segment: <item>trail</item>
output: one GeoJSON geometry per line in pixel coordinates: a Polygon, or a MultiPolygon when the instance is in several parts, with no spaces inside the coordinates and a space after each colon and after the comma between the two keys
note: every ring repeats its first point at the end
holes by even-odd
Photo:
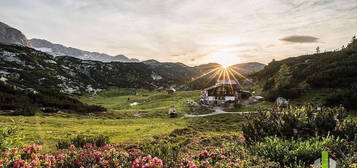
{"type": "Polygon", "coordinates": [[[253,111],[237,112],[228,112],[224,111],[221,107],[215,107],[213,108],[214,112],[213,113],[205,114],[194,115],[192,114],[185,114],[184,118],[189,118],[200,117],[204,117],[217,115],[222,114],[239,114],[241,115],[246,114],[250,114],[257,113],[257,111],[253,111]]]}

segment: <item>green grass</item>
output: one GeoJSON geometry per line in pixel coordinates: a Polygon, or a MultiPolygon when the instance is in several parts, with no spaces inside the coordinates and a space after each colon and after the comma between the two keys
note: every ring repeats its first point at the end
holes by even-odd
{"type": "MultiPolygon", "coordinates": [[[[58,113],[53,114],[39,113],[34,116],[27,117],[23,116],[0,116],[0,125],[14,124],[10,121],[13,120],[16,122],[24,136],[25,143],[33,143],[42,144],[46,150],[53,150],[58,141],[70,138],[80,134],[89,135],[96,135],[100,134],[109,136],[112,143],[136,143],[149,140],[155,136],[162,136],[168,134],[176,129],[189,127],[200,132],[204,132],[210,135],[220,135],[228,133],[235,133],[240,132],[242,122],[245,118],[241,115],[233,114],[229,114],[200,118],[192,118],[186,119],[181,117],[186,113],[190,113],[186,102],[189,100],[195,100],[199,99],[199,91],[179,91],[173,95],[169,95],[165,92],[141,90],[129,89],[111,89],[94,96],[84,96],[79,98],[82,102],[93,105],[100,105],[106,107],[107,111],[102,113],[83,115],[76,114],[58,113]],[[178,118],[169,118],[168,111],[174,104],[180,117],[178,118]],[[143,104],[133,106],[129,105],[134,102],[139,102],[143,104]]],[[[262,103],[253,107],[256,108],[270,105],[268,103],[262,103]]],[[[246,111],[251,107],[244,107],[246,111]]]]}
{"type": "Polygon", "coordinates": [[[97,96],[91,97],[81,97],[80,100],[88,104],[99,105],[104,107],[108,109],[108,111],[99,115],[111,118],[133,118],[139,116],[145,118],[156,118],[158,117],[165,118],[168,116],[168,112],[171,106],[175,106],[180,117],[181,116],[189,111],[186,104],[187,100],[192,99],[199,99],[199,91],[180,91],[173,95],[169,95],[165,92],[151,91],[152,92],[143,90],[133,91],[129,89],[112,89],[102,93],[97,96]],[[136,102],[143,103],[132,107],[130,104],[136,102]]]}
{"type": "Polygon", "coordinates": [[[195,118],[187,119],[188,123],[188,127],[189,127],[200,132],[207,132],[215,134],[219,134],[231,132],[239,132],[241,131],[241,127],[244,122],[245,118],[243,115],[237,114],[220,114],[222,115],[208,116],[209,117],[195,118]]]}
{"type": "Polygon", "coordinates": [[[154,136],[158,136],[170,133],[172,130],[186,127],[186,123],[183,119],[157,118],[146,119],[142,118],[134,119],[125,119],[115,120],[111,119],[73,118],[54,117],[34,116],[29,117],[19,116],[13,117],[5,116],[0,116],[0,124],[13,124],[12,119],[18,125],[24,137],[25,143],[33,143],[42,144],[47,150],[55,148],[55,145],[59,140],[68,138],[79,134],[92,135],[96,135],[100,134],[109,136],[112,143],[133,143],[148,140],[154,136]]]}
{"type": "Polygon", "coordinates": [[[237,112],[254,111],[263,110],[268,109],[272,107],[273,107],[274,103],[272,102],[266,101],[264,101],[256,104],[245,106],[234,108],[228,108],[224,109],[225,111],[232,112],[237,112]]]}
{"type": "Polygon", "coordinates": [[[59,113],[53,114],[39,113],[35,116],[26,117],[24,116],[0,116],[0,125],[6,125],[13,124],[12,119],[19,127],[24,137],[25,143],[31,143],[42,144],[46,150],[50,150],[54,149],[57,142],[80,134],[89,135],[96,135],[100,134],[109,136],[112,143],[135,143],[149,140],[154,136],[161,136],[167,134],[176,129],[188,127],[188,120],[181,117],[173,119],[168,117],[168,112],[171,106],[174,104],[180,117],[189,110],[185,102],[189,99],[195,99],[199,98],[199,91],[180,91],[173,95],[168,95],[164,92],[129,89],[111,89],[101,93],[96,96],[87,96],[78,98],[83,102],[89,104],[101,105],[107,108],[107,112],[95,114],[82,115],[76,114],[59,113]],[[129,105],[134,102],[139,102],[143,104],[132,106],[129,105]]]}

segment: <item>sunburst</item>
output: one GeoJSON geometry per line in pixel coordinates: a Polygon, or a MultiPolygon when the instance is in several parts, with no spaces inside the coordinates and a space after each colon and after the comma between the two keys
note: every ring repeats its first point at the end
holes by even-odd
{"type": "Polygon", "coordinates": [[[245,79],[246,77],[238,71],[240,70],[232,66],[225,66],[221,65],[221,66],[213,68],[213,69],[191,80],[190,82],[193,82],[199,79],[204,79],[205,84],[206,83],[210,83],[210,82],[215,79],[220,80],[234,80],[238,81],[238,78],[242,78],[245,79]]]}

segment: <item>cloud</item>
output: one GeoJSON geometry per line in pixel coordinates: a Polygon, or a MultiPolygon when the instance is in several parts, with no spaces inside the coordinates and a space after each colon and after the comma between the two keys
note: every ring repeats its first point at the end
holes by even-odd
{"type": "Polygon", "coordinates": [[[282,41],[294,43],[314,43],[318,42],[319,38],[313,36],[297,35],[293,35],[291,36],[287,36],[283,38],[279,39],[282,41]]]}
{"type": "Polygon", "coordinates": [[[178,61],[192,65],[202,64],[211,61],[210,57],[223,54],[241,56],[244,61],[257,61],[266,63],[272,60],[314,52],[316,47],[300,45],[301,49],[297,49],[293,47],[280,47],[282,43],[275,38],[282,37],[281,41],[292,43],[311,43],[323,40],[319,47],[330,50],[343,45],[356,33],[357,5],[357,0],[227,0],[223,1],[217,0],[119,0],[30,0],[0,0],[0,20],[24,32],[28,38],[43,38],[53,42],[90,51],[96,51],[113,55],[123,54],[140,60],[153,59],[161,61],[178,61]],[[314,36],[303,36],[299,35],[314,35],[314,36]],[[284,37],[288,35],[298,35],[284,37]]]}

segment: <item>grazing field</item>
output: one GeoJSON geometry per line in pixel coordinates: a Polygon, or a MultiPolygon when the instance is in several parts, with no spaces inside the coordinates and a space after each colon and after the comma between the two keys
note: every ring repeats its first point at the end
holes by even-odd
{"type": "Polygon", "coordinates": [[[60,113],[55,114],[39,113],[35,116],[0,116],[0,125],[16,124],[20,129],[25,139],[26,143],[34,143],[42,145],[48,150],[55,148],[56,142],[81,134],[86,135],[104,135],[110,137],[111,142],[116,143],[134,143],[149,140],[154,136],[158,136],[167,134],[176,129],[187,127],[188,121],[180,117],[188,110],[185,106],[185,100],[198,98],[198,91],[186,91],[178,92],[173,95],[168,95],[164,92],[128,89],[115,89],[103,92],[96,96],[91,96],[81,97],[80,100],[86,103],[100,105],[107,108],[107,112],[96,114],[83,115],[60,113]],[[176,108],[180,118],[173,119],[168,117],[168,110],[173,104],[176,108]],[[129,105],[135,102],[140,102],[141,104],[133,106],[129,105]]]}
{"type": "Polygon", "coordinates": [[[195,100],[199,99],[199,91],[179,91],[173,95],[169,95],[165,92],[141,90],[129,89],[112,89],[103,92],[95,96],[85,97],[81,97],[80,100],[85,103],[95,105],[99,105],[104,107],[108,109],[106,113],[100,114],[101,117],[114,118],[118,119],[123,118],[167,118],[169,109],[174,105],[179,115],[179,117],[188,112],[188,108],[186,104],[187,100],[195,100]],[[135,105],[133,104],[138,103],[135,105]]]}
{"type": "Polygon", "coordinates": [[[76,118],[50,117],[35,116],[29,117],[24,117],[20,116],[14,117],[0,116],[0,124],[12,124],[16,123],[24,136],[26,143],[34,143],[42,145],[47,149],[54,149],[56,144],[60,140],[64,140],[79,134],[88,135],[105,135],[110,137],[111,142],[116,143],[133,143],[148,140],[154,136],[160,136],[171,132],[172,130],[186,127],[186,122],[182,119],[160,119],[162,118],[146,119],[141,118],[135,119],[122,119],[118,120],[108,119],[76,118]]]}
{"type": "MultiPolygon", "coordinates": [[[[212,116],[193,118],[184,118],[184,113],[197,114],[204,113],[205,108],[195,108],[191,105],[199,99],[199,91],[179,91],[171,96],[165,92],[129,89],[111,89],[94,96],[77,97],[83,102],[92,105],[100,105],[106,108],[107,112],[83,114],[53,113],[37,112],[35,116],[0,116],[0,124],[3,128],[0,136],[7,135],[6,128],[15,126],[20,133],[15,135],[24,137],[20,143],[43,145],[43,150],[39,153],[43,159],[48,154],[62,153],[64,157],[57,163],[57,167],[67,167],[62,164],[76,165],[107,164],[112,162],[103,162],[99,159],[91,160],[93,156],[101,158],[98,154],[110,151],[117,151],[105,156],[106,159],[118,162],[116,167],[129,167],[137,161],[143,164],[148,160],[143,159],[149,154],[158,158],[149,158],[150,162],[169,167],[189,167],[193,165],[200,167],[307,167],[318,157],[323,149],[327,149],[336,156],[337,163],[342,166],[354,164],[357,158],[354,152],[355,144],[350,142],[355,141],[356,121],[352,118],[346,116],[342,107],[326,108],[322,113],[314,107],[300,107],[296,106],[280,109],[272,108],[273,102],[261,102],[255,105],[224,109],[231,111],[250,111],[263,110],[258,113],[248,114],[223,114],[212,116]],[[178,113],[178,118],[170,118],[167,111],[174,106],[178,113]],[[86,143],[103,144],[104,146],[91,147],[86,143]],[[97,138],[95,142],[88,139],[80,139],[84,136],[97,138]],[[75,156],[81,163],[73,160],[71,156],[75,156]],[[333,123],[330,125],[320,125],[320,123],[326,124],[333,123]],[[109,136],[109,141],[104,140],[109,136]],[[70,144],[76,144],[74,148],[70,144]]],[[[30,150],[35,154],[39,148],[35,145],[24,147],[23,151],[30,150]]],[[[34,159],[24,154],[23,158],[28,159],[32,163],[34,159]]],[[[6,139],[15,140],[14,135],[6,139]]],[[[11,142],[6,146],[17,145],[11,142]]],[[[10,154],[8,160],[14,160],[10,154]]],[[[298,100],[291,103],[298,104],[298,100]]]]}
{"type": "Polygon", "coordinates": [[[0,125],[16,124],[20,129],[25,140],[25,143],[36,143],[44,146],[45,150],[51,150],[55,148],[58,141],[63,140],[80,135],[104,135],[110,137],[111,143],[134,143],[148,141],[155,136],[160,136],[168,134],[176,129],[191,128],[200,132],[205,132],[210,135],[222,135],[228,133],[239,133],[244,116],[232,114],[227,114],[202,118],[183,118],[184,114],[189,112],[186,101],[191,100],[197,100],[199,97],[199,91],[179,91],[173,95],[169,95],[164,92],[142,90],[126,89],[114,89],[102,92],[95,96],[85,96],[79,98],[82,102],[93,105],[100,105],[108,109],[103,113],[84,115],[60,113],[53,114],[43,113],[38,113],[34,116],[0,116],[0,125]],[[169,118],[168,111],[174,105],[178,113],[178,118],[169,118]],[[139,105],[129,105],[137,101],[139,105]]]}

